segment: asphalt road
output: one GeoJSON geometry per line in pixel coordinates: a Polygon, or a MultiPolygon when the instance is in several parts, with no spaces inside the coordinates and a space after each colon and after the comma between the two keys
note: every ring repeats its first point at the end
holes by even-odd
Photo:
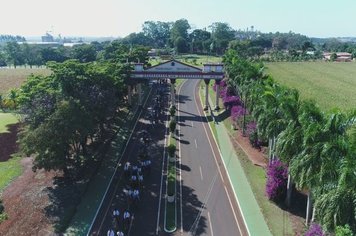
{"type": "Polygon", "coordinates": [[[197,80],[187,80],[178,92],[178,124],[180,137],[179,144],[180,167],[181,177],[180,191],[181,195],[178,214],[180,223],[177,234],[184,235],[209,235],[224,236],[247,235],[237,204],[232,194],[232,190],[220,159],[221,159],[219,152],[213,138],[202,108],[197,91],[197,80]]]}
{"type": "MultiPolygon", "coordinates": [[[[155,103],[151,99],[155,96],[151,96],[148,100],[143,112],[136,125],[131,139],[129,142],[121,160],[121,165],[117,171],[106,195],[89,234],[90,235],[106,235],[108,230],[113,228],[114,226],[112,213],[114,209],[119,209],[121,221],[124,210],[129,209],[133,216],[129,229],[125,235],[156,235],[157,229],[157,221],[158,211],[160,204],[160,199],[162,168],[165,138],[167,114],[167,103],[160,116],[160,121],[152,126],[149,120],[147,107],[155,103]],[[140,142],[140,132],[143,130],[148,130],[151,140],[147,151],[152,162],[152,167],[149,175],[144,177],[143,187],[140,191],[141,201],[136,208],[129,207],[124,190],[128,188],[129,184],[129,180],[124,175],[123,167],[127,160],[133,164],[137,164],[140,142]]],[[[120,221],[119,226],[119,230],[123,230],[123,225],[120,221]]],[[[163,209],[160,209],[160,216],[162,213],[163,209]]],[[[151,93],[155,94],[155,90],[151,93]]],[[[167,92],[169,91],[167,87],[167,92]]]]}
{"type": "MultiPolygon", "coordinates": [[[[224,236],[247,235],[243,221],[236,203],[216,145],[201,107],[199,98],[196,92],[198,80],[189,80],[184,82],[177,92],[177,117],[179,134],[178,145],[178,153],[179,159],[178,165],[177,204],[177,231],[172,235],[207,235],[224,236]]],[[[164,232],[164,208],[166,187],[164,183],[166,179],[166,161],[164,148],[167,135],[167,118],[168,108],[165,107],[159,123],[152,126],[147,117],[146,109],[138,121],[131,138],[121,160],[122,165],[118,168],[113,181],[99,211],[89,235],[106,235],[107,231],[113,227],[112,210],[119,209],[122,217],[123,212],[128,206],[124,190],[128,188],[128,180],[124,178],[123,166],[126,161],[136,164],[139,148],[139,132],[144,129],[149,131],[152,140],[147,151],[151,158],[152,162],[151,174],[144,179],[144,184],[141,190],[141,201],[136,209],[129,209],[133,215],[132,222],[126,235],[140,236],[151,235],[170,235],[164,232]]],[[[151,97],[147,102],[149,106],[153,106],[154,102],[151,97]]],[[[118,227],[122,229],[122,222],[118,227]]]]}

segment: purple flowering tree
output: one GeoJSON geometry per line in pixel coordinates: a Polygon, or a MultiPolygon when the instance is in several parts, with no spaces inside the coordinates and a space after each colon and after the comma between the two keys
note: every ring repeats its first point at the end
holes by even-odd
{"type": "Polygon", "coordinates": [[[266,194],[269,199],[273,201],[278,202],[282,201],[285,197],[286,193],[287,180],[288,176],[287,166],[278,159],[274,159],[269,165],[268,164],[267,171],[266,193],[266,194]]]}
{"type": "Polygon", "coordinates": [[[322,229],[320,225],[315,223],[313,223],[313,225],[312,223],[307,231],[306,230],[305,236],[323,236],[326,234],[324,234],[322,229]]]}

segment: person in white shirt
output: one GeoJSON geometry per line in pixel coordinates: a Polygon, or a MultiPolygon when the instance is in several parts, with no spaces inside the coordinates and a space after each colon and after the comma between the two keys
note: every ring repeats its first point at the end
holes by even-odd
{"type": "Polygon", "coordinates": [[[122,231],[118,231],[117,234],[117,236],[124,236],[124,233],[122,231]]]}
{"type": "Polygon", "coordinates": [[[115,236],[115,232],[111,229],[109,231],[108,229],[107,236],[115,236]]]}

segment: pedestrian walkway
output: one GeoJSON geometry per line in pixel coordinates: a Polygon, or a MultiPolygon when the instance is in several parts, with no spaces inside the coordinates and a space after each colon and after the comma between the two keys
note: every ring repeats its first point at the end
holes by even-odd
{"type": "MultiPolygon", "coordinates": [[[[229,134],[223,122],[219,122],[217,119],[214,123],[216,130],[215,137],[217,141],[224,164],[235,194],[238,203],[244,219],[244,220],[250,236],[261,235],[266,236],[271,234],[271,233],[264,218],[250,186],[246,176],[239,160],[234,149],[233,144],[230,139],[229,134]]],[[[212,111],[214,116],[217,117],[218,114],[212,111]]]]}

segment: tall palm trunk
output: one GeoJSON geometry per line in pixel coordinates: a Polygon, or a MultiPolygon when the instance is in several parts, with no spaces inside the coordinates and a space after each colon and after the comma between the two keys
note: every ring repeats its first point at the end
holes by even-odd
{"type": "Polygon", "coordinates": [[[313,202],[312,201],[312,194],[311,190],[309,190],[308,195],[307,203],[306,214],[306,224],[307,226],[309,222],[311,217],[312,211],[313,202]]]}
{"type": "Polygon", "coordinates": [[[290,207],[291,203],[291,199],[293,187],[293,181],[290,173],[289,172],[288,177],[287,190],[287,194],[286,198],[285,203],[287,207],[290,207]]]}

